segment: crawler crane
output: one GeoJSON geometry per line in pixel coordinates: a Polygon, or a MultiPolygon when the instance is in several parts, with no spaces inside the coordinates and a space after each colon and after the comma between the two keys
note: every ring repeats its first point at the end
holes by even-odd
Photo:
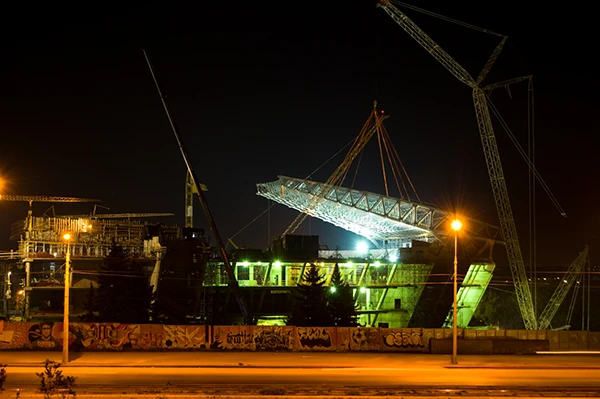
{"type": "MultiPolygon", "coordinates": [[[[502,37],[501,41],[495,49],[476,80],[458,63],[389,0],[382,0],[376,5],[382,9],[402,28],[425,49],[453,75],[460,81],[471,88],[479,131],[499,219],[501,231],[504,239],[515,290],[523,321],[526,329],[537,329],[537,323],[530,289],[519,242],[502,166],[490,115],[488,104],[488,92],[497,87],[506,87],[511,84],[531,78],[527,77],[517,78],[484,87],[481,84],[491,69],[500,54],[508,37],[496,34],[502,37]]],[[[548,194],[563,216],[567,216],[549,191],[547,187],[521,148],[517,146],[525,160],[539,182],[548,194]]],[[[478,30],[483,29],[469,26],[478,30]]]]}

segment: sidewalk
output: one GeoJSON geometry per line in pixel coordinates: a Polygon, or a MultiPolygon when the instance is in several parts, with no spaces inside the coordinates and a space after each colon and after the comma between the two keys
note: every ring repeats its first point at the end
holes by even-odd
{"type": "Polygon", "coordinates": [[[45,352],[37,351],[0,351],[0,363],[12,367],[42,367],[47,359],[60,363],[65,367],[182,367],[205,368],[416,368],[425,367],[458,368],[486,368],[571,369],[575,368],[588,369],[600,369],[600,353],[556,354],[546,354],[519,356],[515,355],[498,355],[494,356],[472,355],[458,355],[458,364],[452,364],[450,355],[411,354],[399,353],[339,353],[309,352],[209,352],[202,351],[190,352],[69,352],[69,363],[62,364],[62,352],[54,351],[45,352]]]}

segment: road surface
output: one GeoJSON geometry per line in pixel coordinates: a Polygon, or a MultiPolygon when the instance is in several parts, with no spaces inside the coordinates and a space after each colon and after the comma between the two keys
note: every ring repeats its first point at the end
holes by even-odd
{"type": "MultiPolygon", "coordinates": [[[[345,353],[201,352],[147,352],[87,353],[71,353],[70,361],[60,367],[64,375],[77,377],[78,398],[83,394],[99,394],[103,397],[115,393],[159,393],[170,399],[172,395],[250,395],[279,393],[283,395],[373,396],[468,396],[481,395],[486,397],[515,395],[520,396],[559,396],[600,397],[600,354],[513,356],[459,356],[457,365],[451,364],[449,356],[422,354],[345,353]]],[[[0,363],[6,364],[7,380],[4,385],[6,397],[15,397],[15,393],[20,389],[22,399],[34,393],[40,383],[35,373],[43,371],[45,358],[60,362],[61,352],[0,352],[0,363]]]]}

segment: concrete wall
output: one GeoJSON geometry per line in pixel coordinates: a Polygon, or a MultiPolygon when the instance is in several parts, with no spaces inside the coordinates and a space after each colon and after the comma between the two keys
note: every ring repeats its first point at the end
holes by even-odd
{"type": "MultiPolygon", "coordinates": [[[[417,352],[428,353],[432,350],[430,340],[449,340],[452,335],[452,329],[392,328],[267,326],[207,326],[103,323],[70,323],[69,346],[72,351],[172,350],[201,350],[300,351],[343,351],[417,352]]],[[[493,330],[458,329],[460,346],[468,345],[471,340],[516,340],[547,341],[549,350],[554,351],[600,350],[600,332],[574,331],[493,330]]],[[[50,324],[26,322],[0,322],[0,350],[62,350],[63,341],[63,323],[50,324]]],[[[473,342],[473,346],[481,346],[473,342]]]]}

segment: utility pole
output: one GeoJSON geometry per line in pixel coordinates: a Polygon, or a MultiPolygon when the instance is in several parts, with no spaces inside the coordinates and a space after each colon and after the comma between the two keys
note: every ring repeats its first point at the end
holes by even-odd
{"type": "Polygon", "coordinates": [[[63,349],[62,360],[63,364],[68,363],[69,359],[69,311],[70,303],[69,305],[70,279],[70,242],[71,236],[67,232],[63,237],[67,242],[67,248],[65,260],[64,283],[64,290],[63,333],[63,349]]]}
{"type": "Polygon", "coordinates": [[[460,220],[456,219],[451,224],[451,228],[455,231],[454,242],[454,251],[453,274],[453,325],[452,358],[452,364],[457,364],[457,272],[458,260],[457,253],[458,235],[458,231],[462,228],[462,224],[460,220]]]}

